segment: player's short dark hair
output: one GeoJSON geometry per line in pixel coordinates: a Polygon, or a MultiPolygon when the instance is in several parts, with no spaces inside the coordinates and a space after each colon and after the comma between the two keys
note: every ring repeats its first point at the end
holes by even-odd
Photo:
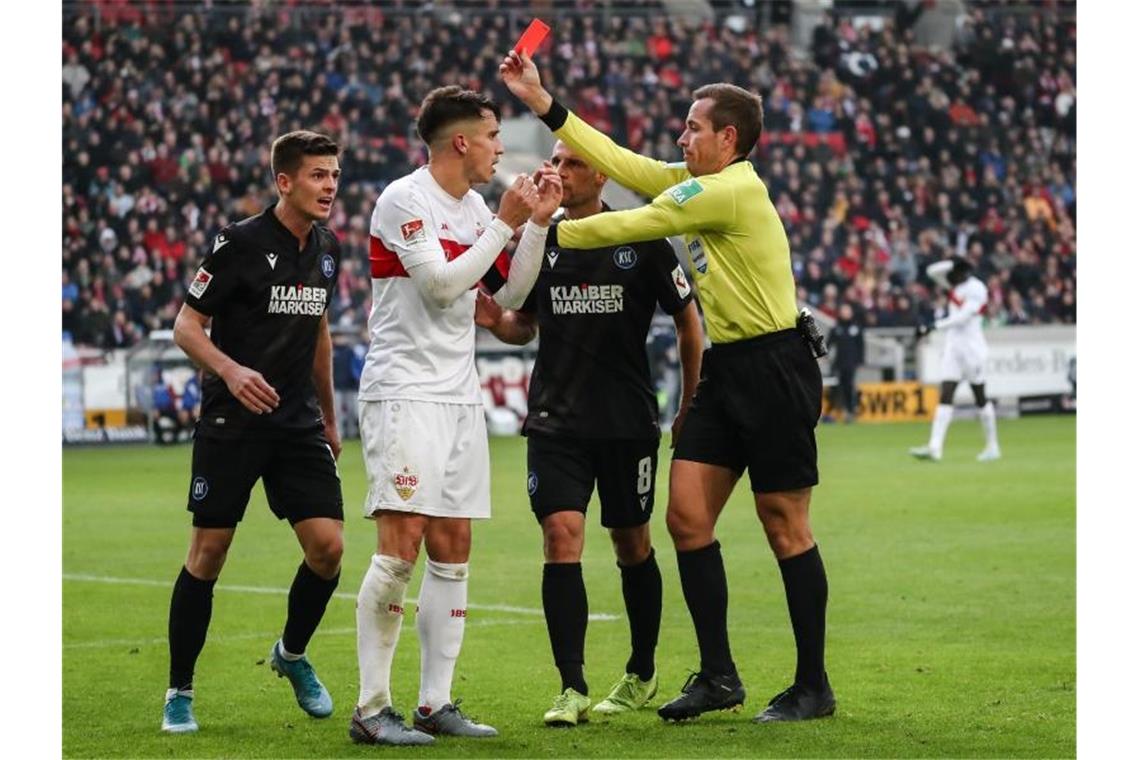
{"type": "Polygon", "coordinates": [[[693,92],[694,100],[708,98],[714,101],[709,115],[714,130],[719,131],[730,125],[734,126],[737,132],[736,148],[740,155],[747,156],[760,139],[763,127],[763,110],[761,97],[740,87],[727,83],[715,83],[702,86],[693,92]]]}
{"type": "Polygon", "coordinates": [[[294,175],[302,165],[304,156],[338,156],[340,149],[338,144],[327,135],[307,130],[298,130],[281,135],[273,142],[271,150],[271,166],[274,177],[282,173],[294,175]]]}
{"type": "Polygon", "coordinates": [[[497,121],[501,120],[501,111],[498,105],[489,97],[481,93],[464,89],[456,85],[437,88],[428,93],[421,104],[416,126],[418,134],[425,144],[430,145],[444,128],[460,121],[482,118],[484,111],[491,111],[497,121]]]}

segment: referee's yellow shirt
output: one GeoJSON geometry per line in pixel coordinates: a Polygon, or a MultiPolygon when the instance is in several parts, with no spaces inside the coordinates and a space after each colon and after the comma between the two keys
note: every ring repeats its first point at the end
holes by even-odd
{"type": "Polygon", "coordinates": [[[555,135],[596,168],[624,186],[655,199],[648,205],[640,208],[595,215],[585,219],[559,222],[558,245],[581,250],[682,234],[692,265],[693,276],[704,312],[707,333],[714,344],[737,341],[796,326],[797,312],[788,241],[781,221],[762,182],[749,161],[739,161],[714,174],[693,177],[683,164],[669,164],[627,151],[571,113],[555,135]]]}

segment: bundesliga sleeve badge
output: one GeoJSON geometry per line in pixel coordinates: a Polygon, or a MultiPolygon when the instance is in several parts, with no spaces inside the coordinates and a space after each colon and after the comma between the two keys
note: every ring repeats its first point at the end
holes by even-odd
{"type": "Polygon", "coordinates": [[[196,298],[201,298],[205,293],[214,276],[203,268],[199,268],[194,278],[189,287],[188,291],[190,295],[196,298]]]}
{"type": "Polygon", "coordinates": [[[415,219],[401,225],[400,229],[403,240],[406,243],[420,242],[426,239],[426,234],[424,228],[424,223],[422,219],[415,219]]]}
{"type": "Polygon", "coordinates": [[[692,290],[683,271],[679,263],[674,269],[672,273],[672,278],[678,294],[682,298],[687,297],[692,290]]]}

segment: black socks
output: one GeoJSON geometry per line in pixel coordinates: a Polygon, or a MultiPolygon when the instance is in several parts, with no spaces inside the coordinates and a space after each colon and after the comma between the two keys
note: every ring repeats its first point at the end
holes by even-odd
{"type": "Polygon", "coordinates": [[[333,578],[326,580],[315,573],[303,560],[295,576],[289,592],[287,617],[282,638],[282,643],[286,651],[294,655],[304,654],[308,643],[324,615],[327,605],[339,582],[340,572],[333,578]]]}
{"type": "Polygon", "coordinates": [[[817,545],[799,555],[780,560],[779,565],[785,587],[786,597],[797,649],[796,683],[817,690],[823,688],[825,681],[824,661],[825,619],[828,591],[826,574],[817,545]]]}
{"type": "Polygon", "coordinates": [[[662,579],[655,555],[655,551],[651,549],[649,556],[640,564],[629,566],[619,565],[622,579],[622,590],[630,626],[631,655],[626,665],[626,672],[635,674],[643,681],[648,681],[655,672],[654,654],[658,641],[662,610],[662,579]]]}
{"type": "Polygon", "coordinates": [[[562,690],[572,688],[585,696],[589,692],[584,677],[584,646],[588,615],[587,597],[580,563],[546,563],[543,568],[542,589],[543,606],[554,659],[562,680],[562,690]]]}
{"type": "Polygon", "coordinates": [[[182,690],[192,688],[192,681],[195,664],[204,644],[212,612],[212,595],[216,580],[201,580],[192,575],[183,567],[174,585],[169,612],[168,633],[170,658],[169,687],[182,690]]]}
{"type": "Polygon", "coordinates": [[[707,675],[727,675],[736,673],[729,646],[727,632],[727,613],[728,593],[726,577],[719,542],[715,541],[708,546],[694,550],[677,552],[678,566],[684,597],[696,630],[701,660],[701,672],[707,675]]]}

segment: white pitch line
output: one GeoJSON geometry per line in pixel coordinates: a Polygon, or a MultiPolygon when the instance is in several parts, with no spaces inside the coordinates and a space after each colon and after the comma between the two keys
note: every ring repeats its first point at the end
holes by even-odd
{"type": "MultiPolygon", "coordinates": [[[[167,637],[144,639],[108,639],[63,643],[63,649],[78,649],[124,647],[137,647],[159,645],[165,645],[169,642],[167,637]]],[[[208,637],[209,643],[226,643],[234,641],[258,639],[270,640],[280,636],[280,632],[259,632],[253,633],[212,636],[208,637]]],[[[466,627],[484,627],[534,624],[540,622],[532,619],[509,618],[492,620],[467,620],[466,627]]],[[[355,635],[357,629],[353,628],[317,629],[315,636],[355,635]]]]}
{"type": "MultiPolygon", "coordinates": [[[[171,588],[172,581],[138,578],[127,578],[65,573],[62,577],[66,581],[89,582],[109,584],[149,586],[171,588]]],[[[468,602],[468,609],[540,616],[545,613],[540,609],[497,604],[481,604],[468,602]]],[[[280,595],[287,595],[289,590],[285,588],[262,587],[238,585],[218,584],[215,590],[245,593],[280,595]]],[[[589,621],[611,621],[620,619],[620,616],[607,613],[590,613],[588,617],[589,621]]],[[[338,592],[333,594],[334,598],[356,601],[356,593],[338,592]]],[[[410,598],[405,601],[413,604],[418,603],[416,599],[410,598]]]]}

